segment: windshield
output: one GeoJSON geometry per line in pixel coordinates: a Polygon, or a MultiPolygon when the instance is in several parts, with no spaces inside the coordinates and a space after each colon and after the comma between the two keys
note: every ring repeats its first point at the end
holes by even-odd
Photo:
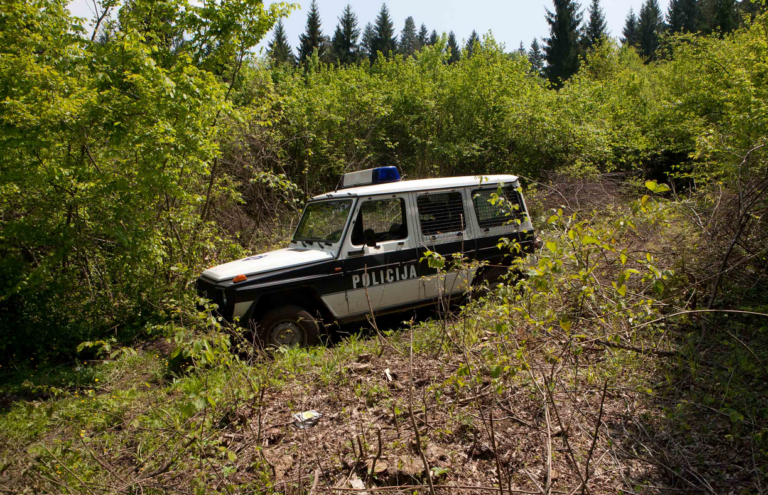
{"type": "Polygon", "coordinates": [[[338,201],[326,201],[307,204],[292,242],[314,243],[313,242],[332,244],[340,241],[352,204],[352,200],[342,200],[338,201]]]}

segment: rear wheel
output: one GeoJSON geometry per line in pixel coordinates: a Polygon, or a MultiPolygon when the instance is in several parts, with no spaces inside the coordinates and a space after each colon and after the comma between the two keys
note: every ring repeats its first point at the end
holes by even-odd
{"type": "Polygon", "coordinates": [[[259,336],[265,347],[278,347],[283,346],[292,347],[296,346],[307,347],[320,344],[320,329],[317,320],[307,311],[301,307],[293,305],[287,305],[270,310],[260,321],[258,325],[259,336]]]}

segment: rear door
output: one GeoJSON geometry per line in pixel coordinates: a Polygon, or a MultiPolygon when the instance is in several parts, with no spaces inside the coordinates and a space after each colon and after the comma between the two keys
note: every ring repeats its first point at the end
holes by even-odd
{"type": "Polygon", "coordinates": [[[448,269],[455,264],[454,253],[470,259],[474,257],[476,248],[475,238],[468,226],[467,205],[470,200],[466,189],[460,188],[453,190],[428,191],[415,194],[415,205],[418,219],[419,259],[423,258],[428,250],[437,253],[445,258],[446,270],[441,274],[434,268],[429,267],[427,259],[419,263],[419,273],[422,278],[420,293],[421,299],[433,299],[442,294],[454,294],[468,290],[468,281],[472,280],[473,271],[467,270],[448,269]]]}
{"type": "Polygon", "coordinates": [[[359,315],[378,310],[410,305],[419,299],[419,282],[417,268],[418,254],[413,222],[409,221],[410,205],[408,193],[361,198],[358,202],[349,234],[342,247],[342,254],[346,288],[344,314],[338,317],[359,315]],[[367,229],[376,238],[376,247],[365,246],[365,233],[367,229]]]}

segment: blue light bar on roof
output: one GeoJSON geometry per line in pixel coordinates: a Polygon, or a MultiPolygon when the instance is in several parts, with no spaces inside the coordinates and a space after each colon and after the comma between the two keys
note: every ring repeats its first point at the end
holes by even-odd
{"type": "Polygon", "coordinates": [[[381,167],[345,174],[343,177],[342,188],[388,183],[402,180],[396,166],[388,166],[386,167],[381,167]]]}

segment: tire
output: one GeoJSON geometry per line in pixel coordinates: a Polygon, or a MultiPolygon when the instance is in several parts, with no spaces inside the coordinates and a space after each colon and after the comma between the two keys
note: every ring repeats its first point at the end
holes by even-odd
{"type": "Polygon", "coordinates": [[[293,305],[287,305],[270,310],[258,323],[258,331],[260,339],[265,347],[295,346],[308,347],[320,344],[320,327],[316,319],[307,311],[301,307],[293,305]]]}

